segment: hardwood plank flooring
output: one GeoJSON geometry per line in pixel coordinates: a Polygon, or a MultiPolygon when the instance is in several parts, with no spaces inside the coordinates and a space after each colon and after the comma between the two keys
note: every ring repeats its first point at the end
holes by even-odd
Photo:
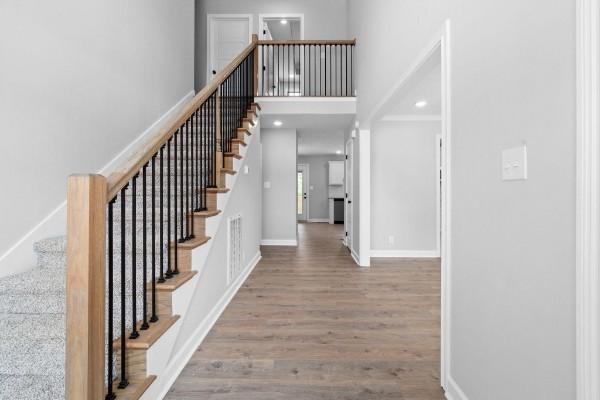
{"type": "Polygon", "coordinates": [[[299,247],[262,247],[262,259],[180,375],[165,398],[172,400],[204,399],[209,400],[345,400],[382,399],[439,400],[444,398],[439,379],[440,268],[438,259],[374,259],[370,269],[359,269],[342,243],[343,225],[316,224],[299,224],[299,247]]]}

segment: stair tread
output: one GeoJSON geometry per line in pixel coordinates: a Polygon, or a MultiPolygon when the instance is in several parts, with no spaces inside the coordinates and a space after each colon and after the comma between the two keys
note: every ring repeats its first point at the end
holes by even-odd
{"type": "Polygon", "coordinates": [[[234,175],[237,174],[237,171],[233,169],[222,168],[221,170],[222,172],[230,175],[234,175]]]}
{"type": "Polygon", "coordinates": [[[148,388],[157,378],[155,375],[151,375],[143,379],[130,379],[128,386],[124,389],[118,389],[119,381],[113,382],[113,390],[119,400],[135,400],[139,399],[148,388]]]}
{"type": "Polygon", "coordinates": [[[197,216],[202,217],[206,217],[206,218],[215,216],[221,213],[221,210],[207,210],[205,211],[200,211],[194,212],[194,215],[197,216]]]}
{"type": "Polygon", "coordinates": [[[232,157],[237,159],[241,159],[244,157],[236,153],[231,152],[227,152],[223,154],[226,156],[224,157],[232,157]]]}
{"type": "MultiPolygon", "coordinates": [[[[197,237],[194,237],[196,238],[181,243],[177,243],[177,247],[181,249],[194,249],[208,242],[211,238],[212,237],[206,236],[201,236],[197,237]]],[[[172,241],[171,246],[171,247],[175,247],[175,245],[172,241]]]]}
{"type": "Polygon", "coordinates": [[[207,188],[207,193],[226,193],[230,191],[230,189],[228,188],[222,188],[216,187],[218,188],[207,188]]]}
{"type": "Polygon", "coordinates": [[[197,275],[197,271],[181,271],[179,274],[175,275],[163,283],[156,283],[156,291],[173,291],[177,289],[190,280],[196,275],[197,275]]]}
{"type": "MultiPolygon", "coordinates": [[[[131,349],[148,349],[174,324],[180,319],[180,315],[174,315],[172,316],[159,316],[159,321],[155,323],[151,323],[149,329],[145,330],[138,330],[139,334],[139,337],[135,339],[130,339],[129,337],[131,330],[126,330],[126,348],[131,349]]],[[[120,348],[121,344],[121,338],[118,338],[113,341],[113,348],[120,348]]]]}
{"type": "Polygon", "coordinates": [[[247,144],[243,139],[239,139],[236,138],[232,139],[233,144],[234,143],[238,143],[243,146],[247,146],[247,144]]]}

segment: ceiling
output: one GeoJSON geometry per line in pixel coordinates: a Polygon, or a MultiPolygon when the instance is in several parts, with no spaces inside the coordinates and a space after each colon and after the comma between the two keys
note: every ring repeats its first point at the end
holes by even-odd
{"type": "Polygon", "coordinates": [[[296,129],[298,140],[298,155],[332,155],[339,151],[343,152],[345,132],[349,129],[354,119],[354,114],[324,114],[264,115],[261,115],[261,129],[296,129]],[[281,121],[282,125],[278,128],[272,124],[277,120],[281,121]]]}
{"type": "Polygon", "coordinates": [[[300,40],[300,19],[296,19],[286,18],[287,24],[282,24],[281,20],[285,18],[270,18],[264,20],[267,25],[272,36],[272,40],[300,40]]]}
{"type": "Polygon", "coordinates": [[[438,49],[418,70],[391,98],[384,109],[383,119],[396,119],[409,118],[412,116],[441,116],[441,55],[438,49]],[[424,100],[428,104],[422,108],[415,107],[415,103],[424,100]]]}

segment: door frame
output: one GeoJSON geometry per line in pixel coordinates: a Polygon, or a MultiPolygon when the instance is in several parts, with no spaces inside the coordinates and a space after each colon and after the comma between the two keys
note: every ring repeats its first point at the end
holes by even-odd
{"type": "Polygon", "coordinates": [[[440,257],[441,253],[441,238],[442,234],[441,229],[441,217],[442,211],[441,190],[440,185],[443,178],[443,167],[442,163],[443,143],[441,134],[435,134],[435,170],[436,204],[436,257],[440,257]]]}
{"type": "MultiPolygon", "coordinates": [[[[309,207],[310,199],[310,165],[306,163],[297,164],[297,172],[301,167],[304,175],[303,182],[304,186],[305,184],[306,190],[306,199],[304,204],[306,212],[306,219],[302,220],[303,219],[298,219],[298,214],[296,211],[296,220],[299,221],[308,222],[310,219],[310,205],[309,207]]],[[[296,186],[297,184],[297,174],[296,176],[296,186]]],[[[297,203],[297,198],[296,201],[297,203]]]]}
{"type": "Polygon", "coordinates": [[[352,200],[354,188],[353,176],[354,170],[353,158],[354,150],[354,145],[353,138],[351,137],[345,142],[345,157],[346,155],[344,172],[345,176],[344,181],[345,196],[344,203],[344,211],[345,215],[344,224],[344,229],[346,234],[344,241],[345,246],[352,252],[354,252],[353,232],[354,228],[353,207],[347,201],[352,200]],[[348,153],[348,148],[352,149],[349,157],[348,153]],[[348,221],[350,221],[350,229],[348,229],[348,221]],[[350,175],[346,174],[350,168],[350,175]],[[353,184],[348,185],[349,180],[353,184]],[[347,189],[351,186],[351,192],[347,189]]]}
{"type": "Polygon", "coordinates": [[[600,247],[598,242],[600,238],[600,162],[600,64],[600,0],[576,0],[576,50],[577,92],[577,157],[576,222],[576,394],[577,400],[600,400],[600,247]]]}
{"type": "Polygon", "coordinates": [[[304,13],[268,13],[266,14],[259,14],[258,20],[259,38],[262,40],[264,40],[263,30],[264,20],[272,18],[281,18],[300,19],[300,40],[304,40],[304,13]]]}
{"type": "Polygon", "coordinates": [[[207,44],[206,55],[206,73],[207,85],[212,79],[212,51],[211,53],[212,30],[214,21],[219,20],[248,20],[248,40],[248,44],[252,41],[253,27],[254,29],[253,22],[254,18],[253,14],[214,14],[210,13],[212,14],[207,14],[207,39],[206,46],[207,44]]]}

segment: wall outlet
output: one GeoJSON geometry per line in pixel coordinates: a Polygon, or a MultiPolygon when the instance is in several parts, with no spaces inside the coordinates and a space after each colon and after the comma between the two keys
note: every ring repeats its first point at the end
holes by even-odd
{"type": "Polygon", "coordinates": [[[388,243],[390,244],[394,244],[395,238],[394,236],[388,236],[388,243]]]}

